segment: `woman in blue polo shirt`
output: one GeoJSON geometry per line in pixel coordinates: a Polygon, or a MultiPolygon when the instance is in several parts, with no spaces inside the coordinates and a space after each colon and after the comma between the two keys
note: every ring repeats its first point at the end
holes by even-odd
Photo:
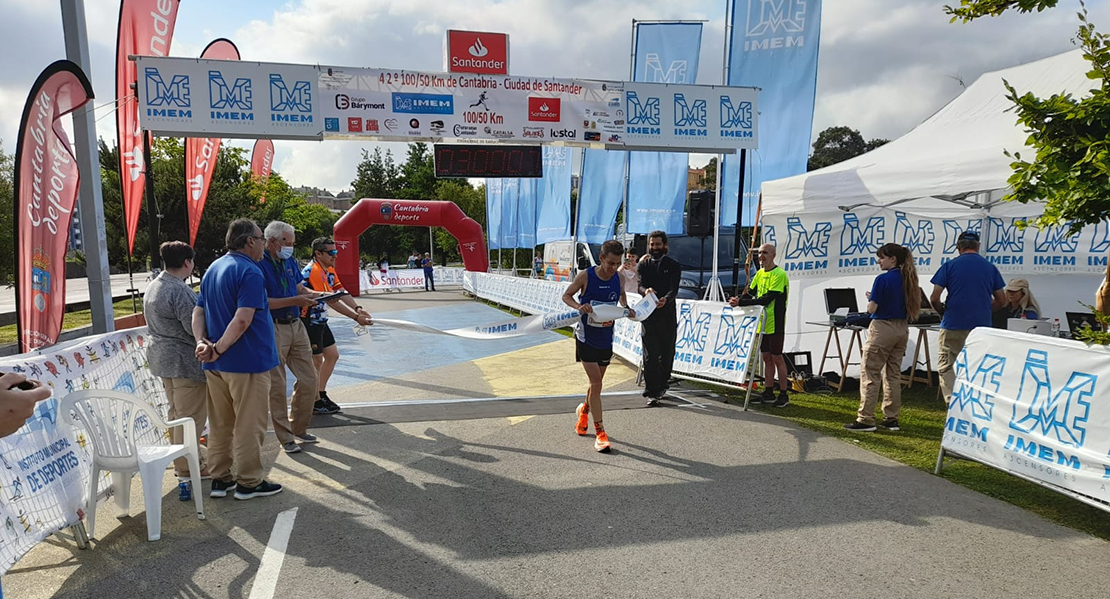
{"type": "Polygon", "coordinates": [[[869,301],[867,309],[871,316],[867,342],[864,348],[861,367],[861,399],[856,420],[844,426],[847,430],[862,432],[876,431],[875,412],[881,380],[883,391],[883,408],[884,420],[879,424],[886,430],[899,431],[898,419],[901,399],[901,365],[907,346],[909,333],[908,324],[916,319],[920,310],[921,296],[916,270],[911,252],[901,245],[890,243],[879,248],[877,255],[880,267],[884,272],[875,279],[872,289],[867,295],[869,301]]]}

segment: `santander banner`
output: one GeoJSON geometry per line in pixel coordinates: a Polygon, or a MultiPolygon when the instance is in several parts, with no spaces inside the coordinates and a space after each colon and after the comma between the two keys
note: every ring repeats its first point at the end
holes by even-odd
{"type": "MultiPolygon", "coordinates": [[[[251,169],[253,177],[265,183],[271,173],[274,154],[274,146],[272,141],[268,139],[258,139],[255,144],[252,151],[251,164],[251,169]]],[[[265,191],[260,201],[265,202],[265,191]]]]}
{"type": "Polygon", "coordinates": [[[138,107],[133,86],[137,80],[137,69],[135,63],[127,59],[129,55],[168,56],[179,4],[179,0],[122,0],[118,27],[116,73],[117,128],[120,160],[120,181],[125,217],[129,253],[132,251],[139,218],[145,180],[143,140],[139,126],[138,107]]]}
{"type": "MultiPolygon", "coordinates": [[[[221,143],[221,138],[187,138],[185,144],[185,167],[189,229],[189,244],[194,245],[221,143]]],[[[240,56],[236,46],[229,40],[221,38],[210,43],[202,53],[201,58],[227,60],[239,60],[240,56]]]]}
{"type": "Polygon", "coordinates": [[[509,51],[508,34],[454,30],[447,30],[446,45],[445,68],[449,73],[466,73],[504,75],[508,75],[509,51]]]}
{"type": "Polygon", "coordinates": [[[23,112],[16,149],[15,186],[16,210],[15,228],[17,275],[16,296],[21,353],[54,344],[61,329],[65,303],[65,258],[72,214],[79,187],[79,172],[74,155],[60,121],[62,117],[84,105],[94,96],[88,79],[75,63],[62,59],[50,65],[34,83],[23,112]]]}

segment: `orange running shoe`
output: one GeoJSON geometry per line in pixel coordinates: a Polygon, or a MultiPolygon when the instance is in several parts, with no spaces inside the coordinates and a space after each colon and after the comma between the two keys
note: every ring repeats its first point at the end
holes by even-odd
{"type": "Polygon", "coordinates": [[[596,430],[595,449],[599,452],[606,453],[610,452],[610,445],[608,437],[605,431],[603,430],[596,430]]]}
{"type": "Polygon", "coordinates": [[[583,436],[587,435],[589,422],[588,413],[588,404],[584,402],[577,407],[576,412],[578,418],[575,427],[575,431],[579,436],[583,436]]]}

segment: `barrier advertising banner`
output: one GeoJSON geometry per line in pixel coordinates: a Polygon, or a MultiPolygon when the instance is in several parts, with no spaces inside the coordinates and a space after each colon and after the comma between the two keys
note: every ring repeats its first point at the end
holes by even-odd
{"type": "MultiPolygon", "coordinates": [[[[91,444],[83,433],[76,433],[63,423],[58,413],[59,400],[72,392],[85,389],[111,389],[133,394],[146,400],[165,417],[169,406],[161,382],[150,373],[145,360],[149,341],[145,327],[85,338],[40,352],[0,358],[0,371],[21,373],[30,378],[40,380],[53,390],[53,397],[38,403],[33,417],[14,434],[0,439],[0,553],[0,574],[8,570],[37,543],[53,533],[75,524],[81,519],[90,468],[91,444]]],[[[149,429],[138,435],[139,441],[152,445],[168,443],[161,431],[149,429]]],[[[104,471],[99,486],[102,499],[111,493],[109,473],[104,471]]]]}
{"type": "Polygon", "coordinates": [[[955,364],[956,381],[944,431],[942,449],[990,466],[1110,503],[1110,404],[1099,399],[1107,396],[1106,384],[1110,379],[1110,348],[1077,342],[994,329],[975,328],[955,364]]]}
{"type": "Polygon", "coordinates": [[[1084,227],[1079,234],[1068,235],[1064,226],[1047,228],[1019,227],[1026,217],[1015,213],[1029,210],[1018,203],[995,207],[990,213],[963,210],[967,216],[955,217],[958,208],[946,210],[947,215],[874,207],[861,207],[849,212],[810,212],[794,214],[764,214],[763,241],[777,245],[779,264],[794,278],[817,278],[861,274],[873,275],[879,271],[875,251],[884,244],[894,242],[905,246],[913,252],[917,269],[923,275],[933,273],[945,262],[958,256],[956,243],[962,231],[975,231],[981,234],[980,253],[998,268],[1005,278],[1041,274],[1104,273],[1107,266],[1107,252],[1110,247],[1110,222],[1084,227]]]}
{"type": "Polygon", "coordinates": [[[65,261],[70,225],[79,187],[79,170],[61,121],[62,117],[82,106],[93,96],[89,80],[75,63],[63,60],[49,65],[33,84],[23,112],[15,154],[14,191],[14,209],[18,334],[21,350],[25,351],[54,344],[61,329],[65,307],[65,261]]]}
{"type": "Polygon", "coordinates": [[[469,74],[457,74],[264,63],[243,63],[175,58],[138,57],[139,103],[142,128],[164,135],[307,139],[346,138],[392,141],[489,140],[517,143],[558,143],[621,148],[725,151],[755,147],[757,113],[755,88],[686,85],[469,74]]]}
{"type": "MultiPolygon", "coordinates": [[[[141,55],[166,56],[169,52],[179,6],[179,0],[121,0],[118,28],[116,60],[116,96],[118,149],[120,158],[120,178],[129,253],[133,250],[145,184],[145,164],[142,132],[140,128],[140,107],[133,87],[138,80],[136,64],[128,56],[141,55]]],[[[188,85],[182,98],[180,86],[168,88],[167,94],[174,97],[160,106],[167,111],[177,111],[182,103],[188,104],[188,85]]],[[[150,110],[145,105],[141,110],[150,110]]]]}
{"type": "MultiPolygon", "coordinates": [[[[362,292],[377,290],[410,289],[424,289],[425,276],[423,269],[408,269],[390,270],[386,277],[382,277],[380,269],[368,269],[360,272],[360,288],[362,292]]],[[[435,286],[459,286],[463,285],[462,268],[448,268],[436,267],[433,272],[435,286]]]]}
{"type": "MultiPolygon", "coordinates": [[[[219,150],[222,139],[218,138],[186,138],[185,143],[185,171],[187,187],[187,198],[189,229],[189,244],[194,245],[212,177],[215,169],[219,150]]],[[[239,60],[240,56],[237,47],[229,40],[221,38],[210,43],[202,53],[201,58],[229,60],[239,60]]]]}

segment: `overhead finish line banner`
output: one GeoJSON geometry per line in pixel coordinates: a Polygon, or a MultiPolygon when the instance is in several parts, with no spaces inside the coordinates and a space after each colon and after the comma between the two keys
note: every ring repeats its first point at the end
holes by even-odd
{"type": "Polygon", "coordinates": [[[1110,500],[1110,404],[1099,399],[1106,397],[1106,383],[1110,374],[1110,350],[1077,342],[979,327],[972,332],[955,365],[956,380],[942,440],[943,450],[1013,473],[1106,502],[1110,500]]]}
{"type": "Polygon", "coordinates": [[[393,141],[491,140],[518,143],[559,143],[603,148],[725,152],[756,147],[757,113],[755,88],[586,80],[512,76],[455,74],[265,63],[252,63],[144,56],[137,58],[140,123],[145,130],[169,136],[308,139],[347,138],[393,141]]]}

